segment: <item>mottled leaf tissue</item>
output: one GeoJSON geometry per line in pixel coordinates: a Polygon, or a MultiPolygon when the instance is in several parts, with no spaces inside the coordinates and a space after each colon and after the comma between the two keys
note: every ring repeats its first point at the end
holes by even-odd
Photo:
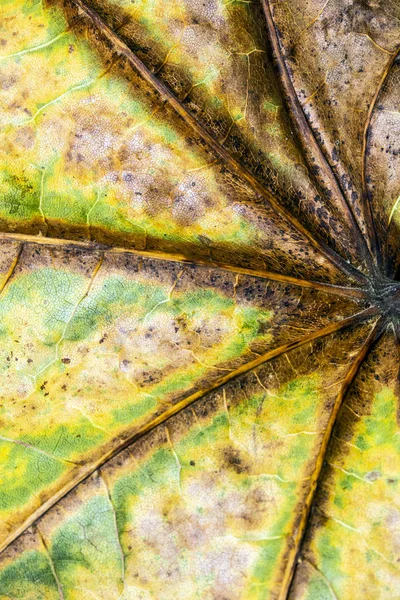
{"type": "Polygon", "coordinates": [[[0,600],[394,600],[400,598],[400,60],[400,0],[0,0],[0,600]]]}

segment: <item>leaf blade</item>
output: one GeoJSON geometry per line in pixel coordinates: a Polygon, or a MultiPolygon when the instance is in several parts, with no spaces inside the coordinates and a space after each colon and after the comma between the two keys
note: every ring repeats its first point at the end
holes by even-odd
{"type": "Polygon", "coordinates": [[[2,338],[9,341],[2,345],[5,387],[2,400],[4,408],[2,445],[8,457],[3,464],[3,521],[11,530],[4,529],[3,534],[7,540],[101,464],[132,441],[212,390],[284,352],[374,316],[374,308],[365,308],[362,301],[332,296],[329,315],[326,310],[324,293],[317,290],[288,286],[287,282],[269,282],[249,276],[191,265],[187,271],[183,265],[129,254],[86,253],[84,248],[27,244],[21,253],[19,242],[9,240],[19,259],[18,264],[11,253],[5,264],[6,274],[11,263],[15,266],[0,299],[2,318],[2,338]],[[12,473],[16,467],[25,473],[26,482],[16,482],[12,473]],[[43,462],[47,463],[47,472],[37,478],[43,462]],[[304,315],[300,325],[297,316],[299,304],[304,315]],[[19,508],[13,506],[18,496],[19,508]],[[20,424],[16,435],[15,421],[20,424]],[[254,304],[253,293],[259,298],[254,304]]]}
{"type": "Polygon", "coordinates": [[[308,562],[315,566],[329,582],[337,597],[344,597],[348,594],[358,597],[363,594],[363,587],[367,581],[371,591],[369,595],[395,594],[398,583],[398,571],[395,564],[397,528],[395,522],[397,507],[395,497],[396,473],[393,467],[397,462],[397,433],[398,425],[396,415],[398,400],[398,349],[391,331],[387,331],[362,368],[343,406],[335,432],[335,437],[328,457],[315,508],[315,514],[311,519],[303,551],[306,563],[299,563],[290,598],[303,598],[317,589],[317,577],[308,566],[308,562]],[[345,560],[357,548],[357,569],[349,562],[347,570],[345,560]],[[333,566],[339,560],[340,566],[333,566]]]}
{"type": "MultiPolygon", "coordinates": [[[[291,546],[296,514],[294,507],[299,496],[304,494],[331,405],[349,364],[340,350],[362,344],[370,326],[340,336],[326,338],[319,344],[299,347],[228,384],[189,407],[136,442],[101,468],[101,477],[93,475],[62,500],[39,521],[39,527],[50,550],[57,575],[67,598],[76,585],[101,596],[114,589],[120,595],[139,584],[143,594],[166,598],[184,588],[188,597],[228,591],[240,597],[261,598],[267,590],[272,598],[280,589],[286,553],[291,546]],[[108,510],[108,526],[100,536],[94,532],[105,514],[97,499],[101,485],[104,502],[111,496],[115,512],[108,510]],[[217,567],[224,547],[231,565],[227,581],[217,567]],[[203,560],[212,560],[214,581],[201,571],[203,560]],[[120,543],[125,557],[124,570],[125,581],[121,582],[121,555],[117,548],[120,543]],[[287,406],[294,403],[300,410],[287,420],[287,406]],[[79,523],[88,523],[87,542],[77,528],[79,523]],[[68,566],[73,556],[81,565],[78,569],[68,566]],[[336,351],[341,358],[340,367],[332,361],[336,351]],[[116,515],[118,532],[116,537],[112,514],[116,515]],[[98,548],[94,536],[106,542],[98,548]],[[109,567],[104,566],[108,556],[112,559],[109,567]],[[282,499],[278,506],[273,500],[274,496],[282,499]],[[265,411],[271,416],[266,421],[265,411]],[[171,568],[174,575],[168,577],[171,568]]],[[[29,531],[20,538],[18,554],[24,561],[36,533],[29,531]]],[[[14,556],[14,545],[3,553],[3,585],[11,579],[6,579],[9,558],[14,556]]],[[[35,556],[30,569],[33,578],[37,572],[35,556]]]]}

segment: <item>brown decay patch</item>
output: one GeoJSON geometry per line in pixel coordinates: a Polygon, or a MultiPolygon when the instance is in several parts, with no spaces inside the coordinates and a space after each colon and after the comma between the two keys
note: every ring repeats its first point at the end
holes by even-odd
{"type": "MultiPolygon", "coordinates": [[[[362,288],[342,286],[338,283],[325,283],[315,280],[300,279],[289,275],[281,275],[278,271],[274,272],[265,269],[265,262],[260,259],[259,268],[253,256],[249,257],[249,267],[233,266],[229,260],[225,263],[219,260],[220,256],[215,260],[209,254],[205,257],[192,258],[190,252],[178,254],[168,250],[164,251],[157,249],[140,250],[128,247],[103,244],[80,239],[54,238],[17,233],[0,233],[0,240],[4,243],[16,245],[27,242],[32,248],[32,256],[39,256],[41,247],[63,248],[66,255],[65,263],[67,266],[69,253],[79,250],[97,256],[101,253],[117,255],[121,254],[127,256],[126,268],[131,269],[132,267],[128,259],[130,255],[136,255],[139,259],[137,271],[140,272],[140,258],[151,258],[160,261],[187,263],[191,270],[198,265],[204,267],[217,268],[225,271],[267,279],[307,288],[316,289],[339,296],[346,296],[363,299],[368,297],[368,291],[362,288]]],[[[232,252],[227,250],[228,259],[232,257],[232,252]]],[[[191,245],[184,245],[184,249],[188,247],[192,249],[191,245]]]]}
{"type": "Polygon", "coordinates": [[[394,53],[387,66],[375,95],[374,100],[371,104],[367,123],[364,134],[364,150],[363,181],[365,189],[365,194],[374,210],[376,233],[381,268],[389,278],[400,279],[398,250],[399,244],[398,232],[393,225],[393,219],[388,220],[388,215],[385,209],[385,204],[389,200],[394,203],[397,197],[397,189],[392,187],[395,182],[391,176],[388,181],[382,180],[381,175],[387,167],[389,173],[396,173],[398,169],[398,159],[399,151],[396,138],[396,128],[392,128],[391,123],[382,123],[381,119],[387,113],[396,112],[397,104],[397,88],[400,74],[399,61],[400,54],[394,53]],[[376,128],[381,129],[382,133],[386,133],[385,139],[375,138],[376,128]],[[384,243],[380,244],[379,239],[384,240],[384,243]],[[384,207],[379,201],[383,199],[384,207]],[[375,164],[375,169],[370,167],[375,164]]]}
{"type": "Polygon", "coordinates": [[[250,470],[250,466],[247,464],[242,452],[229,446],[222,450],[223,463],[222,468],[226,467],[230,470],[234,470],[237,474],[248,473],[250,470]]]}
{"type": "Polygon", "coordinates": [[[341,207],[354,234],[358,251],[363,258],[369,270],[373,271],[374,263],[370,248],[365,238],[353,206],[347,200],[341,185],[327,161],[318,141],[319,134],[318,130],[313,131],[296,93],[292,81],[279,41],[278,34],[272,14],[269,0],[262,0],[262,4],[266,23],[273,51],[273,55],[287,103],[289,112],[292,118],[292,122],[300,139],[308,161],[317,178],[318,183],[328,196],[335,196],[341,207]]]}
{"type": "Polygon", "coordinates": [[[73,246],[66,248],[58,245],[41,247],[34,244],[24,243],[19,259],[18,263],[15,268],[14,275],[19,275],[26,271],[34,271],[45,268],[54,268],[56,265],[83,276],[89,279],[95,267],[98,262],[101,255],[100,248],[93,253],[89,253],[82,248],[73,246]]]}

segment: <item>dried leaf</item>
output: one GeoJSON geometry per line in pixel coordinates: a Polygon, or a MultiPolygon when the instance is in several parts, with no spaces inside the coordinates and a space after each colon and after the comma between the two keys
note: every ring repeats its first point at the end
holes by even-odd
{"type": "Polygon", "coordinates": [[[166,4],[154,0],[7,0],[2,2],[0,22],[1,139],[0,150],[0,381],[0,600],[77,599],[160,600],[362,599],[395,598],[399,587],[400,509],[398,505],[400,289],[398,123],[400,3],[393,1],[172,0],[166,4]]]}

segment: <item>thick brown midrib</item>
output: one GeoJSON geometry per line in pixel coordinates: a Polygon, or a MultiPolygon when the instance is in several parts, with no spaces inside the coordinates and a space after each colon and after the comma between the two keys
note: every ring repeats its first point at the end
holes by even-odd
{"type": "Polygon", "coordinates": [[[70,4],[83,13],[89,21],[109,42],[114,50],[124,56],[140,76],[155,89],[162,99],[171,106],[176,113],[202,138],[235,174],[246,181],[258,195],[264,198],[283,219],[287,222],[330,262],[343,272],[353,277],[360,282],[365,282],[366,276],[321,240],[316,239],[286,208],[279,204],[269,190],[222,146],[164,84],[157,76],[153,74],[138,57],[122,40],[101,18],[92,8],[87,6],[82,0],[68,0],[70,4]]]}
{"type": "Polygon", "coordinates": [[[399,45],[394,51],[388,63],[377,88],[373,99],[369,107],[363,134],[362,161],[362,175],[363,196],[367,210],[368,225],[371,232],[371,240],[375,247],[376,254],[379,262],[379,266],[384,268],[387,275],[391,275],[388,271],[388,234],[386,238],[385,249],[385,254],[382,256],[382,249],[376,227],[372,209],[371,200],[366,181],[367,159],[367,153],[368,135],[373,113],[375,109],[378,98],[389,75],[392,67],[398,55],[399,45]]]}
{"type": "Polygon", "coordinates": [[[88,252],[110,254],[131,254],[139,257],[164,261],[177,262],[203,267],[215,268],[241,275],[251,276],[305,288],[312,289],[338,296],[360,299],[368,299],[368,290],[360,288],[352,288],[315,281],[305,280],[268,271],[245,268],[206,259],[193,259],[182,254],[157,251],[136,250],[131,248],[108,246],[88,241],[81,241],[24,234],[6,233],[0,232],[0,240],[9,240],[19,242],[18,254],[11,265],[0,288],[0,294],[7,284],[16,266],[24,244],[34,244],[56,246],[71,248],[82,248],[88,252]]]}
{"type": "Polygon", "coordinates": [[[65,485],[46,501],[0,544],[0,552],[3,551],[33,523],[48,511],[68,493],[98,469],[103,466],[129,446],[157,427],[207,395],[236,378],[249,372],[270,360],[310,342],[364,321],[377,315],[379,309],[372,307],[302,337],[297,340],[283,345],[268,352],[254,360],[241,366],[235,370],[218,379],[211,385],[188,396],[134,432],[128,437],[115,446],[97,460],[89,464],[85,465],[85,469],[65,485]]]}
{"type": "Polygon", "coordinates": [[[282,89],[288,108],[294,128],[301,142],[306,159],[312,173],[318,167],[316,178],[323,190],[330,190],[339,202],[346,216],[348,224],[353,230],[358,248],[370,270],[374,272],[375,268],[370,249],[365,239],[356,216],[352,207],[349,203],[335,174],[318,143],[308,120],[300,103],[286,65],[270,7],[270,0],[262,0],[267,30],[282,89]]]}
{"type": "Polygon", "coordinates": [[[301,506],[297,507],[298,513],[301,515],[300,522],[297,528],[293,544],[290,548],[285,559],[285,566],[282,579],[279,583],[279,590],[276,597],[277,600],[288,600],[298,557],[300,553],[309,520],[310,511],[312,507],[317,489],[323,472],[323,466],[332,435],[333,430],[341,407],[344,399],[352,383],[353,383],[361,365],[372,347],[382,334],[387,324],[383,318],[380,318],[369,334],[356,358],[352,364],[344,380],[340,390],[337,396],[328,421],[310,480],[309,490],[306,497],[302,502],[301,506]]]}

